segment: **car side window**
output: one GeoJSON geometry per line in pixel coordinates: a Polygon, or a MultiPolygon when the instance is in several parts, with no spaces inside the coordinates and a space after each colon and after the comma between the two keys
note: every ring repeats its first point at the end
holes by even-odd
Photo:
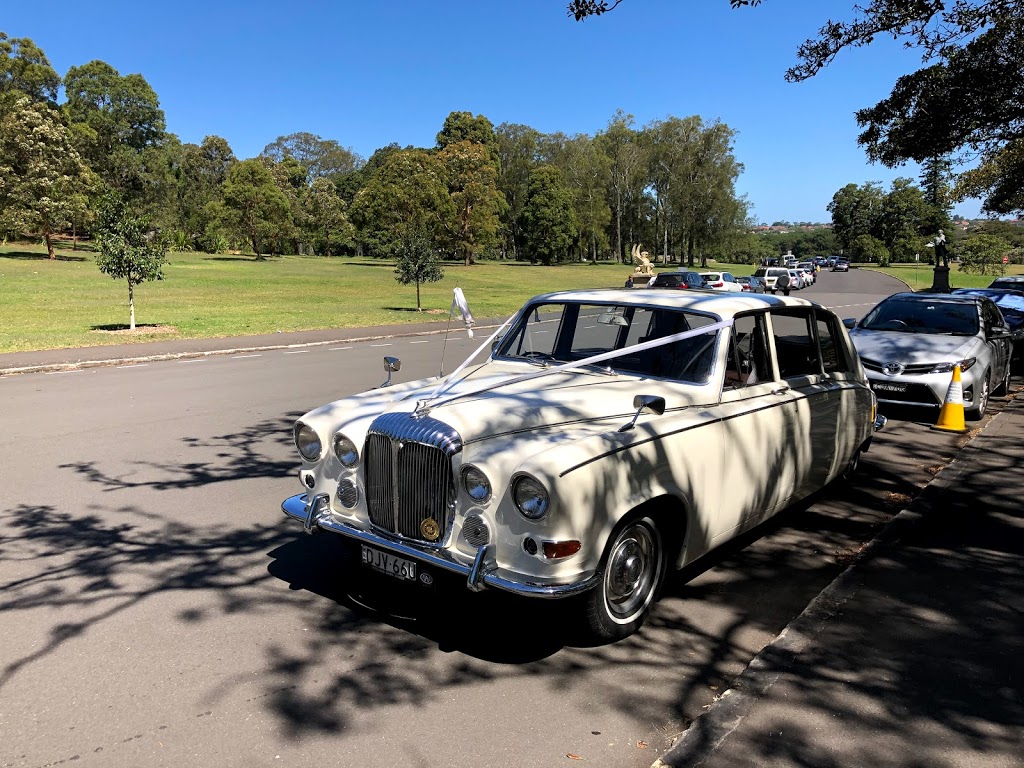
{"type": "Polygon", "coordinates": [[[838,319],[833,315],[824,315],[816,312],[816,326],[818,342],[821,355],[822,366],[825,373],[844,373],[852,370],[851,361],[847,359],[844,343],[837,342],[837,338],[841,338],[837,329],[838,319]]]}
{"type": "Polygon", "coordinates": [[[775,309],[771,314],[776,353],[780,375],[783,379],[817,375],[822,373],[821,361],[813,327],[814,315],[810,308],[800,308],[775,309]]]}
{"type": "Polygon", "coordinates": [[[738,316],[734,321],[725,369],[724,389],[739,389],[773,379],[766,339],[764,314],[738,316]]]}
{"type": "Polygon", "coordinates": [[[986,334],[989,334],[994,326],[999,326],[1004,325],[1002,315],[994,304],[987,302],[982,302],[983,316],[986,334]]]}

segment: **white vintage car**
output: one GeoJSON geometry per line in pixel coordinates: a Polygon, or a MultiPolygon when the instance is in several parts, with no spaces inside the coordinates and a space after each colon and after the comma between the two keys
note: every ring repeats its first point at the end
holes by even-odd
{"type": "MultiPolygon", "coordinates": [[[[526,596],[564,599],[593,638],[606,642],[629,635],[642,624],[669,567],[680,568],[853,469],[884,419],[875,420],[875,400],[843,324],[830,310],[806,300],[738,293],[635,291],[617,289],[562,292],[535,297],[481,346],[477,353],[447,377],[386,386],[328,404],[303,416],[294,427],[305,493],[286,499],[282,510],[312,533],[325,530],[349,538],[362,565],[400,580],[430,584],[440,570],[463,575],[469,589],[495,588],[526,596]]],[[[400,367],[395,358],[385,358],[390,371],[400,367]]]]}

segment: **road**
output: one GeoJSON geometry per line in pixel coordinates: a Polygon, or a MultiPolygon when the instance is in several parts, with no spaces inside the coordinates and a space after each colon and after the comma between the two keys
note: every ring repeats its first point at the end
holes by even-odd
{"type": "MultiPolygon", "coordinates": [[[[0,494],[0,766],[308,766],[317,765],[502,766],[547,765],[649,766],[728,683],[855,555],[858,550],[955,451],[961,436],[933,433],[921,422],[894,418],[864,461],[863,482],[850,489],[830,489],[674,577],[644,630],[619,644],[596,648],[568,646],[555,602],[538,605],[495,594],[378,595],[375,583],[346,579],[335,536],[307,537],[283,519],[278,503],[299,489],[290,426],[307,409],[381,383],[383,354],[402,357],[400,381],[436,373],[444,339],[430,336],[0,377],[0,494]]],[[[855,317],[901,285],[879,274],[854,271],[846,275],[823,272],[818,285],[799,293],[855,317]]],[[[447,341],[447,371],[483,340],[462,337],[447,341]]]]}

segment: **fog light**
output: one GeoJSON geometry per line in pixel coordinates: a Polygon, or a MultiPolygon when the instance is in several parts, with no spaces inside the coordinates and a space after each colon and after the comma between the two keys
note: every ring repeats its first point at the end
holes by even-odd
{"type": "Polygon", "coordinates": [[[337,493],[337,498],[340,504],[345,508],[350,509],[354,507],[358,500],[358,488],[352,480],[346,478],[339,482],[337,493]]]}
{"type": "Polygon", "coordinates": [[[567,541],[547,541],[543,542],[543,549],[544,557],[550,559],[556,559],[568,557],[578,552],[581,548],[581,542],[576,540],[571,540],[567,541]]]}
{"type": "Polygon", "coordinates": [[[529,537],[524,540],[523,545],[524,551],[531,555],[536,555],[538,550],[537,544],[535,540],[529,537]]]}

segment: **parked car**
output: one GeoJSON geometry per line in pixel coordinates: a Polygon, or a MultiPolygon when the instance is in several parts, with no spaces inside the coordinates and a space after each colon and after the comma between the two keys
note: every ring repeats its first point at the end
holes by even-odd
{"type": "Polygon", "coordinates": [[[797,268],[802,270],[806,272],[811,275],[816,282],[816,277],[818,270],[816,264],[812,261],[808,261],[806,262],[802,262],[797,265],[797,268]]]}
{"type": "Polygon", "coordinates": [[[698,289],[704,287],[704,280],[699,273],[692,271],[678,271],[674,272],[661,272],[656,275],[654,280],[648,287],[655,288],[686,289],[698,289]]]}
{"type": "Polygon", "coordinates": [[[808,287],[808,284],[805,280],[803,273],[799,270],[793,267],[789,272],[791,279],[791,289],[798,290],[808,287]]]}
{"type": "MultiPolygon", "coordinates": [[[[681,568],[855,468],[872,439],[876,402],[843,324],[830,309],[798,299],[732,293],[611,290],[568,291],[535,297],[478,349],[482,364],[473,357],[444,379],[431,378],[377,389],[330,403],[303,415],[293,426],[303,492],[282,502],[283,512],[309,532],[330,531],[351,545],[351,567],[365,570],[358,578],[394,579],[411,589],[434,583],[441,572],[461,576],[469,590],[498,589],[526,597],[564,600],[565,613],[600,642],[626,637],[642,624],[669,569],[681,568]]],[[[401,367],[395,358],[384,358],[389,374],[401,367]]]]}
{"type": "Polygon", "coordinates": [[[985,296],[911,293],[905,292],[888,297],[878,304],[859,322],[846,321],[852,327],[851,336],[879,401],[912,405],[938,407],[944,403],[954,366],[960,365],[965,410],[970,417],[978,419],[985,415],[991,391],[1006,392],[1009,383],[1012,346],[1009,329],[995,304],[985,296]]]}
{"type": "Polygon", "coordinates": [[[1021,283],[1021,290],[999,289],[957,289],[952,292],[953,295],[970,295],[981,296],[991,299],[999,309],[1010,332],[1014,355],[1019,358],[1024,350],[1024,283],[1021,283]]]}
{"type": "Polygon", "coordinates": [[[717,290],[731,292],[738,292],[743,290],[741,286],[736,282],[736,278],[730,273],[726,272],[704,272],[700,273],[705,282],[705,287],[717,290]]]}
{"type": "Polygon", "coordinates": [[[1020,291],[1024,291],[1024,276],[1006,276],[995,279],[988,288],[997,289],[1007,289],[1020,291]]]}
{"type": "Polygon", "coordinates": [[[812,264],[801,264],[796,268],[802,275],[805,285],[809,286],[814,284],[816,281],[816,272],[812,264]]]}
{"type": "Polygon", "coordinates": [[[791,289],[790,283],[791,279],[788,269],[781,267],[760,267],[755,272],[753,275],[764,280],[766,289],[775,295],[777,291],[781,291],[788,296],[791,289]],[[780,284],[779,278],[784,278],[780,284]]]}
{"type": "Polygon", "coordinates": [[[739,276],[735,279],[740,284],[743,291],[754,293],[766,293],[766,287],[764,279],[754,275],[748,276],[739,276]]]}
{"type": "Polygon", "coordinates": [[[841,259],[837,259],[832,266],[831,271],[836,272],[849,272],[849,265],[848,261],[841,259]]]}

